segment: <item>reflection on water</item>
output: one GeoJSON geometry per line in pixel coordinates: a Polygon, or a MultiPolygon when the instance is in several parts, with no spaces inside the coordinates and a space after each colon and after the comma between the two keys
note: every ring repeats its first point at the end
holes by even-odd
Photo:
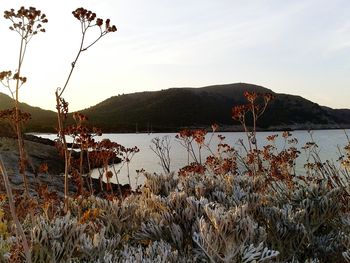
{"type": "MultiPolygon", "coordinates": [[[[120,144],[126,147],[131,147],[136,146],[141,150],[133,158],[130,164],[130,169],[131,181],[134,187],[136,180],[136,170],[144,169],[148,172],[153,173],[161,173],[162,169],[156,155],[150,148],[151,140],[156,137],[170,136],[171,140],[171,148],[170,152],[171,164],[171,170],[175,171],[187,164],[187,151],[179,142],[175,137],[176,133],[167,133],[145,134],[140,133],[136,134],[105,134],[99,138],[100,140],[107,138],[120,144]]],[[[318,148],[319,154],[322,160],[327,160],[336,161],[339,156],[339,148],[342,149],[347,143],[347,138],[345,132],[349,133],[350,130],[316,130],[311,133],[313,139],[319,147],[318,148]]],[[[221,134],[226,137],[225,142],[234,147],[239,152],[243,153],[242,145],[241,147],[238,142],[242,138],[246,143],[246,135],[241,132],[231,132],[223,133],[217,132],[213,137],[210,146],[213,152],[215,152],[218,141],[217,135],[221,134]]],[[[300,149],[307,142],[311,141],[311,134],[307,131],[295,131],[291,133],[298,141],[297,147],[301,152],[301,156],[297,159],[296,168],[297,174],[303,174],[305,171],[303,167],[306,159],[305,153],[300,149]]],[[[277,148],[282,149],[284,145],[284,140],[281,132],[259,132],[257,135],[257,143],[260,148],[269,143],[266,139],[267,135],[278,134],[276,141],[277,148]]],[[[126,165],[120,169],[119,181],[123,184],[128,183],[126,165]]],[[[45,138],[55,139],[57,135],[47,134],[38,135],[45,138]]],[[[209,153],[205,149],[202,152],[204,159],[209,153]]],[[[94,171],[93,176],[98,176],[98,171],[94,171]]],[[[139,184],[143,182],[143,178],[138,179],[139,184]]],[[[207,142],[211,136],[210,132],[207,136],[207,142]]],[[[120,165],[116,165],[116,170],[118,170],[120,165]]]]}

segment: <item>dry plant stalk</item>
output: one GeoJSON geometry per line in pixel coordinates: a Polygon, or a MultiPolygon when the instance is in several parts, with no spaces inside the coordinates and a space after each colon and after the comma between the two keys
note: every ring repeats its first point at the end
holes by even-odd
{"type": "MultiPolygon", "coordinates": [[[[0,73],[0,80],[5,87],[9,90],[14,101],[14,110],[11,117],[18,140],[19,154],[20,155],[19,168],[23,178],[25,193],[28,197],[28,182],[25,173],[27,161],[22,131],[23,114],[19,108],[19,90],[26,81],[26,77],[21,76],[21,70],[28,44],[34,35],[38,34],[40,32],[46,32],[42,25],[48,22],[45,14],[33,7],[25,8],[22,6],[17,12],[13,9],[4,12],[4,17],[12,22],[12,24],[9,29],[18,33],[20,37],[20,45],[17,71],[12,75],[12,71],[4,71],[0,73]],[[10,81],[15,81],[15,88],[11,89],[10,81]]],[[[24,118],[28,119],[28,115],[24,118]]]]}
{"type": "Polygon", "coordinates": [[[254,92],[249,92],[247,91],[243,93],[248,103],[241,105],[237,105],[232,108],[232,118],[240,123],[244,130],[246,134],[248,142],[249,148],[247,148],[243,143],[243,141],[240,141],[241,144],[251,159],[252,157],[252,164],[253,174],[255,175],[262,170],[262,161],[258,154],[259,150],[256,138],[256,132],[257,134],[256,125],[258,120],[264,113],[268,105],[273,98],[274,100],[274,95],[269,93],[261,94],[254,92]],[[252,127],[253,128],[249,129],[247,123],[247,118],[249,114],[252,119],[252,127]],[[263,103],[259,103],[258,99],[262,99],[263,103]]]}
{"type": "Polygon", "coordinates": [[[26,259],[26,262],[31,263],[31,256],[26,236],[20,223],[16,213],[15,204],[12,193],[12,189],[9,181],[7,173],[2,160],[1,155],[0,158],[0,172],[3,178],[9,203],[11,214],[11,215],[16,226],[16,231],[17,237],[18,239],[22,238],[22,244],[24,251],[26,259]]]}
{"type": "Polygon", "coordinates": [[[165,173],[170,173],[170,167],[171,161],[170,157],[171,141],[170,136],[164,136],[161,138],[157,137],[153,139],[152,139],[150,148],[157,156],[160,161],[160,164],[162,168],[165,173]]]}
{"type": "Polygon", "coordinates": [[[86,51],[92,46],[99,40],[108,33],[117,31],[116,26],[110,24],[110,19],[106,19],[105,23],[102,18],[97,18],[95,13],[92,12],[83,8],[79,8],[72,12],[73,16],[80,21],[81,27],[81,40],[78,53],[77,54],[74,61],[71,64],[71,69],[66,80],[62,90],[59,86],[55,92],[56,100],[57,117],[58,125],[58,134],[61,141],[64,153],[65,162],[64,185],[65,212],[69,211],[68,210],[68,176],[70,172],[71,167],[70,158],[70,152],[67,145],[64,123],[68,116],[68,103],[64,100],[62,96],[64,92],[67,87],[77,62],[82,52],[86,51]],[[86,45],[85,41],[85,37],[88,30],[95,27],[98,27],[100,32],[94,41],[86,45]]]}

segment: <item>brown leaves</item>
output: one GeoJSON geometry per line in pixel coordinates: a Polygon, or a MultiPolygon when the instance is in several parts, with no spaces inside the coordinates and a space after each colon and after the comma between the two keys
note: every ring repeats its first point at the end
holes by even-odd
{"type": "Polygon", "coordinates": [[[90,161],[90,162],[94,168],[95,165],[96,167],[101,166],[107,166],[111,160],[113,160],[119,155],[120,151],[124,149],[125,148],[121,145],[117,143],[113,142],[108,139],[104,139],[101,141],[96,143],[93,148],[93,152],[92,150],[89,155],[90,161]]]}
{"type": "Polygon", "coordinates": [[[237,174],[237,168],[238,170],[237,161],[235,157],[222,158],[217,156],[211,155],[209,156],[208,156],[205,163],[206,167],[210,168],[211,171],[216,175],[221,175],[230,173],[233,174],[237,174]]]}
{"type": "Polygon", "coordinates": [[[178,173],[179,176],[184,176],[184,177],[193,175],[198,174],[202,175],[204,174],[206,170],[205,166],[195,162],[180,169],[178,173]]]}
{"type": "Polygon", "coordinates": [[[248,103],[246,104],[241,105],[237,105],[232,108],[232,118],[237,121],[238,121],[245,126],[245,122],[246,114],[250,112],[253,116],[253,119],[256,121],[264,112],[268,104],[275,96],[269,93],[262,94],[254,92],[246,92],[248,91],[244,92],[244,97],[247,99],[248,103]],[[263,103],[260,103],[262,99],[263,103]]]}
{"type": "Polygon", "coordinates": [[[64,119],[67,119],[68,115],[68,107],[69,103],[65,101],[65,99],[61,97],[59,97],[58,100],[58,105],[56,105],[56,109],[63,115],[64,119]]]}
{"type": "Polygon", "coordinates": [[[73,113],[73,119],[77,122],[81,123],[87,121],[88,119],[88,117],[87,116],[77,112],[73,113]]]}
{"type": "Polygon", "coordinates": [[[187,139],[191,141],[193,140],[200,145],[203,145],[205,139],[205,135],[208,133],[203,129],[182,129],[176,137],[178,139],[187,139]]]}
{"type": "Polygon", "coordinates": [[[17,113],[16,110],[16,108],[12,108],[12,109],[1,110],[0,113],[0,119],[8,120],[12,122],[13,123],[24,123],[31,119],[31,115],[29,113],[23,112],[20,110],[19,109],[17,113]]]}
{"type": "Polygon", "coordinates": [[[245,93],[244,91],[244,96],[245,96],[248,102],[253,103],[254,103],[256,99],[258,96],[256,92],[250,92],[246,91],[245,93]]]}
{"type": "Polygon", "coordinates": [[[94,137],[102,135],[101,131],[95,127],[91,129],[83,123],[87,121],[87,117],[84,115],[79,113],[75,113],[72,117],[76,120],[76,124],[68,126],[62,130],[62,133],[72,138],[74,143],[73,147],[75,148],[79,148],[82,150],[86,150],[91,147],[95,147],[95,142],[94,137]]]}
{"type": "Polygon", "coordinates": [[[245,116],[249,109],[249,106],[247,105],[237,105],[232,108],[232,118],[235,120],[242,122],[244,121],[245,116]]]}
{"type": "Polygon", "coordinates": [[[267,140],[272,142],[275,141],[278,136],[278,134],[272,134],[274,135],[270,135],[266,137],[267,140]]]}
{"type": "Polygon", "coordinates": [[[81,224],[84,224],[90,222],[88,221],[93,221],[97,219],[97,218],[100,214],[101,212],[99,208],[94,208],[96,209],[91,208],[93,209],[87,209],[89,210],[85,211],[80,221],[81,224]]]}

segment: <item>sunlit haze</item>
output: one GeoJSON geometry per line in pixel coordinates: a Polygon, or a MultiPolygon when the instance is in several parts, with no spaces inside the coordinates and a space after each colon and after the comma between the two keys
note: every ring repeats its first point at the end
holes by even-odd
{"type": "MultiPolygon", "coordinates": [[[[98,17],[111,19],[111,23],[117,25],[118,31],[103,38],[92,48],[82,54],[64,97],[70,104],[70,110],[79,110],[96,104],[107,98],[118,94],[165,89],[172,87],[199,87],[209,85],[242,82],[256,84],[269,88],[278,93],[287,93],[302,96],[319,104],[336,108],[350,108],[350,1],[346,0],[275,1],[201,0],[110,0],[94,1],[63,0],[59,1],[29,0],[24,1],[10,0],[0,0],[1,70],[15,70],[18,57],[19,37],[15,32],[9,30],[10,22],[3,18],[3,11],[13,8],[17,10],[20,6],[33,6],[45,13],[49,20],[46,33],[35,36],[29,44],[22,73],[29,80],[21,89],[20,100],[31,105],[53,110],[55,106],[55,89],[63,86],[79,47],[80,35],[80,24],[70,13],[78,7],[83,7],[97,13],[98,17]]],[[[0,87],[0,92],[8,93],[4,87],[0,87]]]]}

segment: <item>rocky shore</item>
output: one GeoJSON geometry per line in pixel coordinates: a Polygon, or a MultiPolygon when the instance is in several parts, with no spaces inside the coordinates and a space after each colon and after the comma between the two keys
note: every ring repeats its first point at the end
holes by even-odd
{"type": "MultiPolygon", "coordinates": [[[[64,161],[60,158],[56,148],[52,145],[47,145],[42,143],[25,140],[25,145],[28,152],[28,168],[26,172],[31,192],[41,183],[47,184],[50,189],[59,192],[63,192],[63,188],[64,182],[62,174],[64,170],[64,161]],[[48,174],[43,174],[35,172],[42,163],[47,163],[48,167],[49,167],[48,174]]],[[[18,144],[16,139],[8,137],[0,137],[0,156],[3,162],[9,177],[9,179],[15,189],[21,189],[23,184],[23,179],[19,172],[18,167],[19,157],[18,144]]]]}
{"type": "MultiPolygon", "coordinates": [[[[30,135],[25,135],[25,147],[27,151],[28,164],[26,174],[30,186],[30,190],[34,195],[38,186],[41,184],[47,185],[50,191],[56,191],[61,196],[63,196],[64,190],[64,161],[59,155],[53,141],[30,135]],[[38,167],[45,162],[48,167],[48,173],[40,173],[38,167]]],[[[23,189],[23,179],[19,172],[18,167],[19,154],[17,141],[15,138],[7,137],[0,137],[0,157],[3,162],[11,183],[14,189],[23,189]]],[[[98,179],[92,179],[92,183],[96,194],[100,192],[99,188],[100,184],[98,179]]],[[[70,184],[69,192],[74,193],[77,191],[74,184],[70,184]]],[[[115,190],[117,186],[113,185],[111,189],[115,190]]],[[[106,185],[103,183],[104,189],[106,189],[106,185]]],[[[124,186],[124,188],[128,188],[128,186],[124,186]]]]}

